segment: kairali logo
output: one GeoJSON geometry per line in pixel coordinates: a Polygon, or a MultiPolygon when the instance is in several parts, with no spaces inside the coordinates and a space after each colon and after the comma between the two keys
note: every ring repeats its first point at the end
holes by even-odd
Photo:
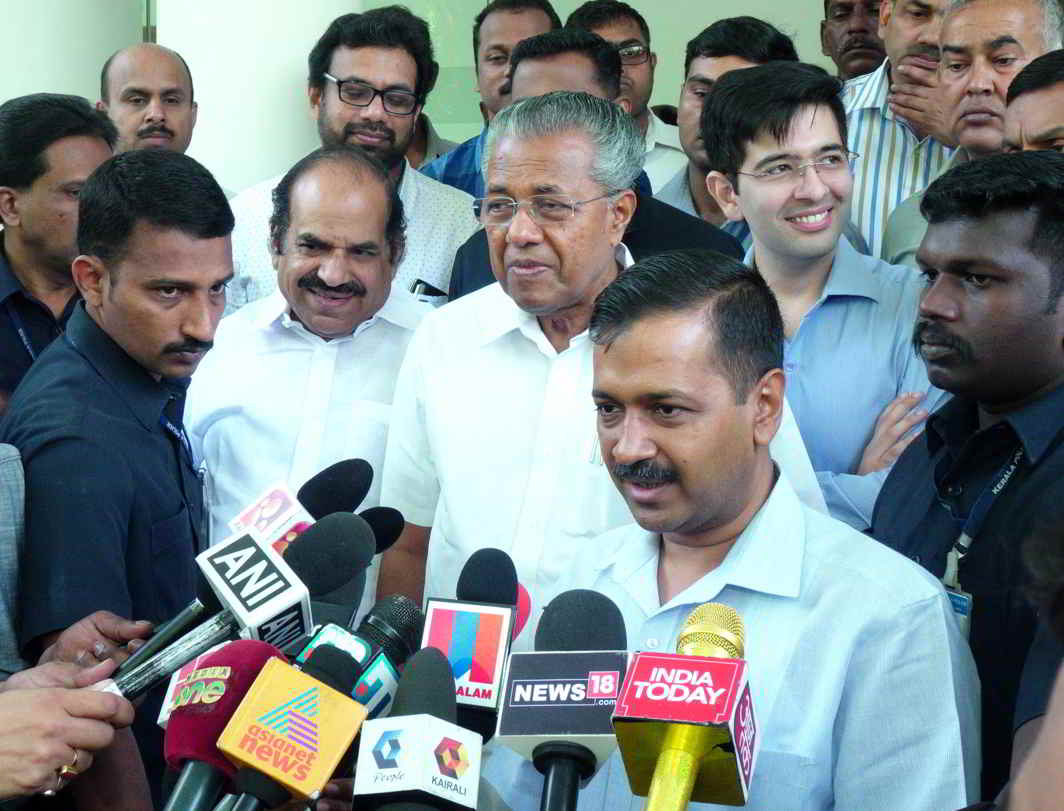
{"type": "Polygon", "coordinates": [[[399,741],[401,730],[385,730],[381,735],[377,743],[371,751],[379,769],[393,769],[398,768],[398,757],[402,747],[399,741]]]}
{"type": "Polygon", "coordinates": [[[318,749],[318,725],[313,719],[319,714],[319,692],[317,687],[312,687],[294,698],[261,716],[257,721],[265,727],[271,729],[279,735],[316,753],[318,749]]]}
{"type": "Polygon", "coordinates": [[[439,771],[443,776],[454,779],[461,779],[470,765],[467,752],[464,744],[449,737],[444,737],[436,747],[434,753],[439,771]]]}

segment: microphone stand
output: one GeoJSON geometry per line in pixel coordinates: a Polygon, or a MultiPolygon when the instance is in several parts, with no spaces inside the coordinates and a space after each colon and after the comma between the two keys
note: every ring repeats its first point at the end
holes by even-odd
{"type": "Polygon", "coordinates": [[[581,781],[588,778],[593,774],[596,763],[595,755],[585,746],[569,742],[554,741],[539,744],[533,751],[533,764],[540,773],[544,775],[544,784],[540,807],[540,811],[574,811],[577,807],[577,797],[581,781]]]}

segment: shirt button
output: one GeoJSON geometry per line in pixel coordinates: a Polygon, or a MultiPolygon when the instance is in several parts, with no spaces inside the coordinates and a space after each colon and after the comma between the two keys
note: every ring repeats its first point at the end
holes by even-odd
{"type": "Polygon", "coordinates": [[[659,640],[656,638],[648,638],[645,643],[645,647],[650,650],[656,650],[659,645],[659,640]]]}
{"type": "Polygon", "coordinates": [[[958,484],[950,484],[946,489],[947,495],[954,498],[958,497],[962,494],[964,489],[962,485],[958,484]]]}

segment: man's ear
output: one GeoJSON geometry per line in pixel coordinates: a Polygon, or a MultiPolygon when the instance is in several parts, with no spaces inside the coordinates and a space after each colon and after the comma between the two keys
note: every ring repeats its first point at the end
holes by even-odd
{"type": "Polygon", "coordinates": [[[73,279],[82,297],[88,306],[94,308],[99,308],[110,283],[108,271],[98,257],[81,254],[74,259],[71,268],[73,279]]]}
{"type": "Polygon", "coordinates": [[[893,11],[893,7],[896,0],[883,0],[880,5],[877,35],[882,41],[884,38],[884,32],[890,21],[893,11]]]}
{"type": "Polygon", "coordinates": [[[718,171],[712,171],[707,174],[706,181],[707,190],[716,201],[722,212],[729,220],[740,221],[744,219],[738,194],[730,180],[722,173],[718,171]]]}
{"type": "Polygon", "coordinates": [[[832,56],[831,49],[829,48],[827,36],[826,21],[822,20],[820,23],[820,36],[822,55],[831,58],[832,56]]]}
{"type": "Polygon", "coordinates": [[[754,407],[753,437],[756,444],[767,447],[776,434],[781,423],[784,405],[785,379],[783,371],[777,368],[769,371],[757,382],[751,391],[748,400],[754,407]]]}
{"type": "Polygon", "coordinates": [[[95,103],[95,109],[100,112],[107,114],[108,112],[108,104],[102,100],[100,100],[95,103]]]}
{"type": "Polygon", "coordinates": [[[18,202],[18,192],[10,187],[0,186],[0,221],[6,227],[15,227],[21,225],[18,202]]]}
{"type": "Polygon", "coordinates": [[[194,129],[197,121],[198,115],[198,102],[192,102],[190,106],[191,106],[191,111],[190,134],[194,129]]]}
{"type": "Polygon", "coordinates": [[[617,196],[611,208],[610,231],[609,235],[611,243],[614,247],[623,240],[625,232],[637,206],[637,199],[635,193],[630,189],[626,189],[617,196]]]}
{"type": "Polygon", "coordinates": [[[324,90],[324,85],[317,87],[308,84],[308,96],[312,118],[317,119],[324,90]]]}
{"type": "Polygon", "coordinates": [[[618,97],[614,102],[623,109],[626,114],[631,114],[631,104],[630,100],[622,96],[623,97],[618,97]]]}

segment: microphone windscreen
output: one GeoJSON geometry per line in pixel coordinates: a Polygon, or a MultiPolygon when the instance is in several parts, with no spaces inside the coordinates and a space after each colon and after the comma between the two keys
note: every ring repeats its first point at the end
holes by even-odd
{"type": "Polygon", "coordinates": [[[405,665],[389,715],[393,717],[421,714],[428,714],[451,723],[456,723],[456,694],[452,667],[446,656],[436,648],[428,647],[417,651],[405,665]]]}
{"type": "Polygon", "coordinates": [[[464,565],[459,577],[456,590],[457,600],[480,603],[495,603],[516,606],[518,593],[518,584],[516,571],[512,560],[506,552],[492,548],[482,548],[473,553],[464,565]]]}
{"type": "Polygon", "coordinates": [[[380,554],[390,548],[395,542],[403,531],[405,524],[405,520],[401,512],[396,509],[389,507],[378,506],[363,511],[358,515],[367,522],[373,531],[376,545],[376,553],[380,554]]]}
{"type": "Polygon", "coordinates": [[[373,470],[369,463],[362,459],[348,459],[333,464],[312,477],[300,487],[297,493],[297,499],[316,520],[335,512],[354,512],[363,501],[370,488],[373,478],[373,470]]]}
{"type": "Polygon", "coordinates": [[[302,671],[344,695],[350,695],[362,673],[362,666],[349,654],[332,644],[322,644],[316,647],[302,666],[302,671]]]}
{"type": "Polygon", "coordinates": [[[169,717],[164,740],[164,752],[167,765],[178,770],[189,760],[208,763],[231,778],[235,772],[235,766],[216,747],[218,739],[267,661],[272,658],[284,658],[280,650],[273,646],[257,640],[236,640],[201,658],[197,668],[187,678],[174,700],[176,706],[169,717]]]}
{"type": "Polygon", "coordinates": [[[575,589],[563,593],[554,598],[545,608],[535,635],[535,651],[574,651],[627,650],[627,641],[624,620],[618,607],[607,597],[599,592],[583,589],[575,589]]]}
{"type": "Polygon", "coordinates": [[[375,552],[375,542],[372,530],[366,522],[357,515],[340,512],[326,515],[311,526],[286,548],[283,555],[284,559],[307,587],[311,595],[320,596],[335,590],[368,566],[375,552]]]}
{"type": "Polygon", "coordinates": [[[418,606],[406,596],[396,594],[387,596],[378,600],[362,620],[355,633],[382,648],[394,666],[399,667],[419,648],[424,622],[424,616],[418,606]]]}

